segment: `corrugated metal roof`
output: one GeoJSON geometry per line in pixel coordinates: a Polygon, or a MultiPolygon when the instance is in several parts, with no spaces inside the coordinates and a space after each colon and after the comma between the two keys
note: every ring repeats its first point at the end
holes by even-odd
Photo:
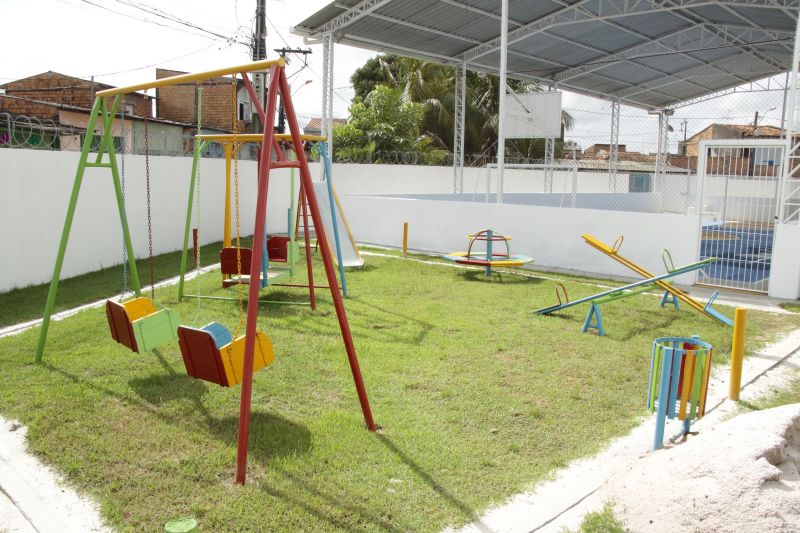
{"type": "MultiPolygon", "coordinates": [[[[645,108],[662,108],[783,72],[790,68],[794,33],[800,0],[640,0],[636,2],[613,0],[509,0],[509,76],[517,79],[543,81],[586,94],[621,99],[624,103],[645,108]]],[[[409,55],[444,63],[467,62],[468,68],[493,73],[499,71],[500,2],[496,0],[336,0],[297,25],[293,31],[311,41],[320,39],[325,32],[332,31],[337,42],[374,50],[409,55]]]]}

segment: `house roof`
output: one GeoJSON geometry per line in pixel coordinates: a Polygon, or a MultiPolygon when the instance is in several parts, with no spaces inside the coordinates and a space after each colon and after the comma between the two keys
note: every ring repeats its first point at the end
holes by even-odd
{"type": "Polygon", "coordinates": [[[9,85],[28,80],[31,80],[49,75],[55,75],[77,82],[77,86],[89,86],[93,83],[98,90],[102,90],[114,88],[114,86],[83,79],[53,71],[48,71],[12,81],[0,85],[0,89],[7,89],[9,85]]]}
{"type": "Polygon", "coordinates": [[[741,124],[732,124],[712,123],[697,133],[691,136],[680,143],[692,144],[698,142],[698,139],[708,131],[715,128],[739,133],[742,138],[758,136],[764,138],[779,138],[784,134],[785,130],[774,126],[766,125],[755,127],[751,124],[739,125],[741,124]]]}
{"type": "MultiPolygon", "coordinates": [[[[619,99],[622,103],[650,110],[668,107],[787,71],[791,66],[794,36],[800,0],[636,0],[513,0],[509,1],[508,74],[511,78],[534,81],[588,95],[619,99]]],[[[328,33],[336,42],[378,51],[411,56],[446,64],[464,64],[471,70],[499,73],[501,3],[496,0],[335,0],[292,28],[309,43],[318,43],[328,33]]]]}
{"type": "MultiPolygon", "coordinates": [[[[317,131],[321,131],[322,122],[322,118],[312,118],[305,124],[304,129],[308,130],[308,129],[317,131]]],[[[347,124],[347,119],[339,118],[334,118],[333,121],[334,124],[347,124]]]]}
{"type": "MultiPolygon", "coordinates": [[[[70,111],[90,113],[91,109],[78,106],[52,102],[5,94],[0,94],[0,99],[6,99],[29,102],[58,109],[70,111]]],[[[149,122],[186,127],[196,127],[196,124],[178,122],[154,117],[147,117],[147,121],[149,122]]],[[[126,113],[124,118],[132,120],[144,120],[145,117],[130,114],[126,113]]],[[[121,113],[117,112],[117,116],[122,117],[121,113]]]]}

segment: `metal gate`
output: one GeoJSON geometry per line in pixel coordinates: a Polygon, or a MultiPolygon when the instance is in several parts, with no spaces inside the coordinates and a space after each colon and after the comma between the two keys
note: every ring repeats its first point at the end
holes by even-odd
{"type": "Polygon", "coordinates": [[[698,272],[698,283],[719,287],[767,293],[770,273],[774,230],[778,209],[779,187],[785,142],[779,139],[751,139],[747,140],[713,140],[700,142],[697,170],[701,185],[700,190],[701,237],[699,254],[700,260],[714,256],[717,260],[698,272]]]}

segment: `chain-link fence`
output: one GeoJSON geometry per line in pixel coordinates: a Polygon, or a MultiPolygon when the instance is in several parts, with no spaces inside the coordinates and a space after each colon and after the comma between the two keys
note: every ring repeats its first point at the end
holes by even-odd
{"type": "MultiPolygon", "coordinates": [[[[463,168],[454,168],[454,154],[439,150],[436,157],[410,151],[378,150],[334,152],[334,177],[337,189],[344,194],[410,196],[418,198],[657,213],[700,214],[706,211],[718,212],[721,198],[701,197],[704,169],[698,169],[702,141],[779,139],[783,136],[785,77],[777,77],[655,112],[564,91],[562,115],[566,128],[561,139],[507,139],[505,165],[501,178],[497,163],[497,139],[478,152],[465,155],[463,168]]],[[[0,113],[0,148],[29,148],[59,150],[79,150],[86,134],[85,129],[25,116],[0,113]]],[[[149,154],[153,156],[192,156],[195,129],[155,120],[149,123],[149,154]]],[[[127,120],[123,140],[121,131],[114,132],[118,153],[124,141],[126,154],[144,154],[144,129],[142,120],[127,120]]],[[[741,161],[759,169],[736,173],[736,181],[767,174],[766,167],[778,168],[779,160],[765,160],[755,151],[746,151],[741,161]]],[[[257,159],[257,144],[245,144],[239,152],[239,159],[257,159]]],[[[203,157],[224,158],[224,146],[210,142],[203,157]]],[[[466,124],[467,131],[474,131],[474,125],[466,124]]],[[[312,149],[308,158],[317,159],[312,149]]]]}

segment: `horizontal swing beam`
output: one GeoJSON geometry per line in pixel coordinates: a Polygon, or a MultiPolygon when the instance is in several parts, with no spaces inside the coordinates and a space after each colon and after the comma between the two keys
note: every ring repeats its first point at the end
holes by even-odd
{"type": "MultiPolygon", "coordinates": [[[[262,143],[264,138],[263,134],[203,134],[194,136],[198,139],[206,141],[211,141],[221,143],[262,143]]],[[[319,142],[328,141],[324,136],[314,135],[307,135],[305,134],[300,136],[302,141],[319,142]]],[[[291,134],[275,134],[274,137],[278,142],[292,142],[291,134]]]]}
{"type": "MultiPolygon", "coordinates": [[[[191,294],[185,294],[183,298],[201,299],[208,300],[227,301],[238,302],[239,298],[225,297],[211,296],[191,294]]],[[[311,304],[307,302],[291,302],[276,300],[269,300],[259,299],[258,301],[259,305],[268,304],[293,305],[298,306],[308,306],[311,304]]]]}
{"type": "Polygon", "coordinates": [[[201,72],[183,74],[123,87],[109,89],[97,92],[96,97],[103,97],[119,95],[152,88],[168,87],[180,84],[204,80],[247,72],[261,71],[266,70],[274,66],[284,66],[286,61],[282,58],[279,59],[258,61],[236,66],[201,72]]]}

